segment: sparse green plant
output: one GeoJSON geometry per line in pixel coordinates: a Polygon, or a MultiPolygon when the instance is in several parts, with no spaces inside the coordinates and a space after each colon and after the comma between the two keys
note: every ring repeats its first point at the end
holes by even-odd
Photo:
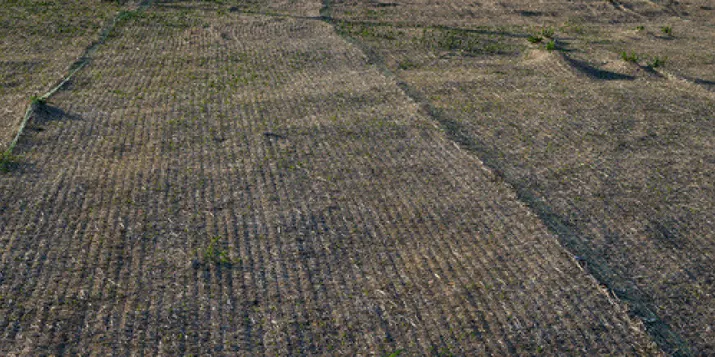
{"type": "Polygon", "coordinates": [[[5,152],[0,153],[0,172],[5,173],[9,172],[10,170],[16,166],[18,162],[18,158],[10,153],[9,151],[5,151],[5,152]]]}
{"type": "Polygon", "coordinates": [[[672,27],[670,26],[663,26],[662,28],[661,26],[661,31],[666,35],[671,36],[672,34],[672,27]]]}
{"type": "Polygon", "coordinates": [[[413,61],[408,58],[401,61],[400,61],[398,65],[400,69],[405,70],[407,70],[413,68],[417,66],[413,61]]]}
{"type": "Polygon", "coordinates": [[[204,262],[208,263],[212,262],[218,265],[231,265],[231,260],[228,254],[225,250],[221,249],[220,244],[221,236],[217,236],[212,238],[209,245],[206,249],[203,254],[204,262]]]}
{"type": "Polygon", "coordinates": [[[626,51],[622,51],[620,54],[621,58],[625,61],[628,62],[637,63],[639,59],[639,57],[635,52],[631,52],[629,53],[626,51]]]}
{"type": "Polygon", "coordinates": [[[527,41],[528,41],[535,44],[540,43],[543,41],[543,37],[542,37],[538,35],[531,35],[527,37],[527,41]]]}
{"type": "Polygon", "coordinates": [[[638,25],[640,26],[636,26],[635,30],[640,31],[644,31],[645,29],[646,28],[642,25],[638,25]]]}
{"type": "Polygon", "coordinates": [[[118,23],[122,23],[130,20],[138,16],[140,12],[136,11],[130,11],[124,10],[119,13],[117,17],[117,21],[118,23]]]}
{"type": "Polygon", "coordinates": [[[552,51],[556,49],[556,45],[555,40],[551,39],[546,45],[546,50],[551,51],[552,51]]]}
{"type": "Polygon", "coordinates": [[[388,355],[386,356],[389,357],[396,357],[400,356],[403,352],[403,350],[402,349],[398,349],[388,355]]]}
{"type": "Polygon", "coordinates": [[[46,104],[47,100],[46,98],[40,96],[34,95],[30,98],[31,105],[36,106],[42,106],[46,104]]]}
{"type": "Polygon", "coordinates": [[[653,68],[655,68],[660,67],[664,65],[667,59],[665,58],[661,58],[657,56],[647,63],[648,67],[653,68]]]}
{"type": "Polygon", "coordinates": [[[509,52],[513,50],[509,45],[491,38],[486,38],[481,34],[468,30],[460,30],[437,28],[424,29],[420,41],[428,47],[443,50],[454,51],[458,51],[465,54],[499,54],[509,52]]]}
{"type": "Polygon", "coordinates": [[[541,35],[547,38],[553,38],[555,31],[553,28],[549,27],[545,28],[544,27],[541,31],[541,35]]]}

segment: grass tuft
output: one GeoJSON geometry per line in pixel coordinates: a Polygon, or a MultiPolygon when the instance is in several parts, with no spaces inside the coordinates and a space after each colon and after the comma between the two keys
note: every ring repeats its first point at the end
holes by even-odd
{"type": "Polygon", "coordinates": [[[661,58],[657,56],[647,63],[647,66],[651,68],[655,68],[660,67],[664,65],[667,59],[668,58],[661,58]]]}
{"type": "Polygon", "coordinates": [[[543,41],[543,37],[542,37],[538,35],[531,35],[527,37],[527,41],[528,41],[535,44],[540,43],[543,41]]]}
{"type": "Polygon", "coordinates": [[[221,237],[217,236],[212,238],[209,245],[206,249],[203,254],[203,259],[205,263],[213,263],[217,265],[230,265],[232,262],[229,256],[227,251],[221,249],[220,244],[221,237]]]}
{"type": "Polygon", "coordinates": [[[661,26],[661,31],[666,35],[671,36],[673,31],[671,26],[663,26],[662,28],[661,26]]]}
{"type": "Polygon", "coordinates": [[[626,62],[637,63],[639,59],[639,56],[634,52],[629,53],[625,51],[624,51],[620,53],[621,58],[626,62]]]}
{"type": "Polygon", "coordinates": [[[415,63],[410,59],[405,59],[401,61],[400,61],[398,65],[400,69],[405,70],[411,69],[417,67],[417,64],[415,63]]]}
{"type": "Polygon", "coordinates": [[[31,105],[34,107],[38,107],[46,105],[47,101],[47,99],[46,98],[35,95],[30,98],[31,105]]]}
{"type": "Polygon", "coordinates": [[[399,349],[396,350],[388,355],[386,356],[389,357],[396,357],[400,356],[403,352],[405,350],[399,349]]]}
{"type": "Polygon", "coordinates": [[[541,30],[541,35],[547,38],[553,38],[555,31],[553,28],[549,27],[548,27],[541,30]]]}
{"type": "Polygon", "coordinates": [[[0,173],[7,173],[9,172],[18,165],[18,157],[13,155],[9,151],[5,151],[7,152],[0,153],[0,173]]]}
{"type": "Polygon", "coordinates": [[[551,51],[555,50],[556,48],[556,44],[555,40],[551,39],[546,45],[546,50],[551,51]]]}

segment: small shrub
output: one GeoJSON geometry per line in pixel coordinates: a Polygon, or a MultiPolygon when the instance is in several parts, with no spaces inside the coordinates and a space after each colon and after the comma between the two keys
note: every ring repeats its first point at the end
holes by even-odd
{"type": "Polygon", "coordinates": [[[620,55],[623,60],[627,62],[637,63],[639,59],[639,57],[635,52],[631,52],[630,54],[625,51],[622,51],[620,55]]]}
{"type": "Polygon", "coordinates": [[[672,34],[672,27],[670,26],[663,26],[662,28],[661,26],[661,31],[666,35],[671,36],[672,34]]]}
{"type": "Polygon", "coordinates": [[[645,29],[646,28],[642,25],[640,25],[636,27],[635,30],[640,31],[644,31],[645,29]]]}
{"type": "Polygon", "coordinates": [[[541,43],[543,40],[544,39],[540,36],[536,35],[531,35],[527,37],[527,40],[531,43],[538,44],[536,43],[541,43]]]}

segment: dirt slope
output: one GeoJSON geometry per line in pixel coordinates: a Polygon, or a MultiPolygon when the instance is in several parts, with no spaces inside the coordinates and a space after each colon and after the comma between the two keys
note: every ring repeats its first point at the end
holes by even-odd
{"type": "Polygon", "coordinates": [[[125,6],[131,6],[131,2],[121,1],[94,1],[80,0],[64,1],[14,0],[3,1],[0,7],[0,27],[2,31],[0,38],[0,151],[4,151],[16,133],[31,96],[42,94],[66,75],[68,69],[98,36],[101,28],[125,6]]]}
{"type": "Polygon", "coordinates": [[[0,178],[0,354],[5,355],[345,355],[385,355],[402,350],[405,355],[584,355],[658,355],[640,322],[629,317],[620,304],[587,273],[534,213],[516,197],[514,189],[488,170],[475,155],[458,147],[408,95],[330,24],[317,19],[317,8],[299,18],[245,14],[230,4],[159,2],[126,22],[96,53],[92,63],[36,114],[18,149],[23,165],[0,178]]]}
{"type": "Polygon", "coordinates": [[[715,110],[715,58],[712,8],[703,2],[672,3],[638,2],[492,2],[414,1],[393,3],[337,1],[332,4],[332,17],[343,34],[365,48],[372,61],[391,73],[455,141],[481,159],[516,189],[519,196],[560,238],[565,247],[582,259],[587,270],[616,294],[635,316],[643,320],[652,336],[669,353],[676,355],[711,355],[715,353],[715,293],[713,257],[715,253],[715,135],[713,122],[715,110]],[[546,50],[549,42],[553,40],[553,51],[546,50]]]}

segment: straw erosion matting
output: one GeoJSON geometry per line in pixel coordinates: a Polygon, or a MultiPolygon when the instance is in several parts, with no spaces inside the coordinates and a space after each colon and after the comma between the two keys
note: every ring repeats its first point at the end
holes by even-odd
{"type": "Polygon", "coordinates": [[[84,0],[56,1],[21,0],[23,1],[4,1],[0,9],[0,27],[3,31],[0,35],[0,151],[4,151],[15,135],[26,108],[33,96],[42,94],[66,75],[68,69],[96,38],[104,25],[119,12],[123,4],[118,1],[90,1],[84,0]]]}
{"type": "Polygon", "coordinates": [[[202,354],[279,355],[432,354],[658,354],[640,322],[631,319],[617,302],[590,277],[530,210],[518,200],[513,190],[470,153],[457,147],[392,79],[368,62],[368,58],[320,18],[250,15],[231,10],[231,4],[160,2],[128,21],[96,51],[91,65],[78,73],[70,86],[53,97],[36,123],[44,130],[28,132],[17,147],[24,160],[20,168],[0,177],[0,233],[2,276],[0,283],[0,353],[5,355],[74,354],[202,354]]]}
{"type": "Polygon", "coordinates": [[[715,352],[713,258],[715,251],[715,135],[713,122],[715,109],[715,68],[711,9],[703,3],[665,4],[623,1],[525,3],[475,3],[446,1],[402,3],[331,1],[331,18],[339,32],[359,46],[438,122],[449,138],[484,161],[486,165],[516,189],[518,199],[528,205],[592,275],[614,293],[633,316],[645,322],[648,332],[667,353],[677,355],[709,355],[715,352]]]}

